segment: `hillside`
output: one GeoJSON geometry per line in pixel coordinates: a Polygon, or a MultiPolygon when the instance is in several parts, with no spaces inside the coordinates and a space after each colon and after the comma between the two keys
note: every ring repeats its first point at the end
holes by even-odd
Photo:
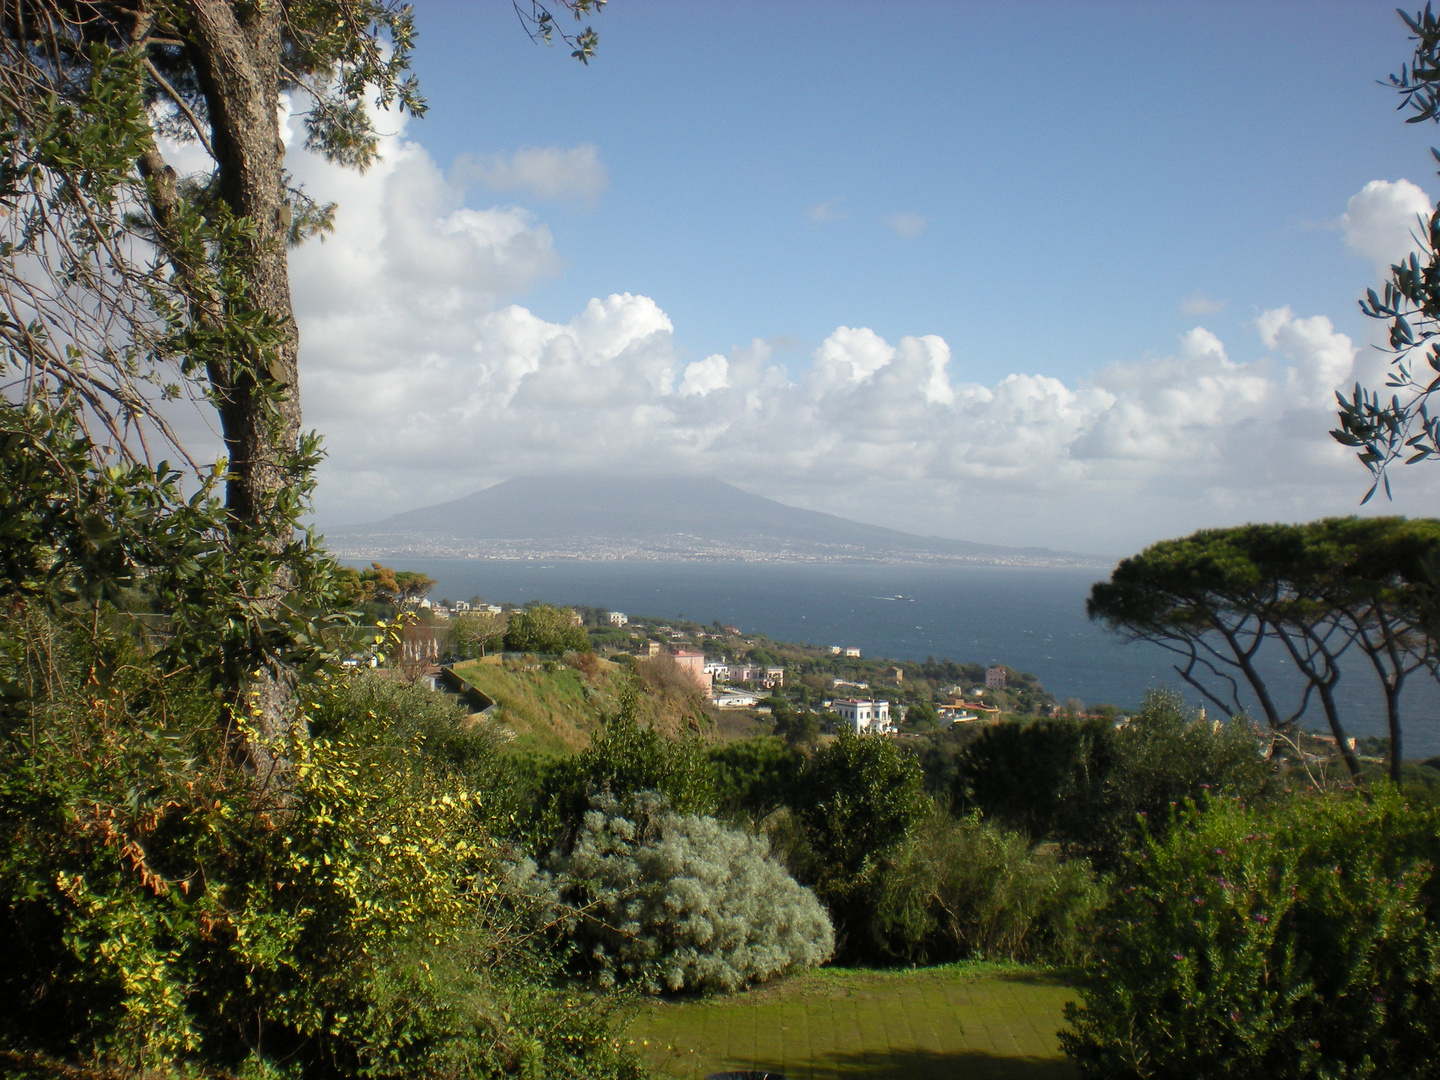
{"type": "MultiPolygon", "coordinates": [[[[618,708],[618,679],[626,676],[617,665],[597,658],[588,670],[553,661],[491,657],[456,664],[453,670],[496,702],[497,708],[493,718],[508,735],[510,752],[563,756],[586,748],[603,715],[618,708]]],[[[639,703],[641,721],[671,735],[679,732],[700,705],[698,692],[688,684],[669,686],[648,681],[639,703]]]]}
{"type": "Polygon", "coordinates": [[[406,512],[373,523],[326,530],[328,545],[339,556],[357,559],[419,557],[706,559],[752,561],[844,561],[951,562],[988,565],[1108,567],[1114,560],[1040,548],[1011,548],[910,533],[789,506],[713,480],[670,478],[545,477],[512,479],[462,498],[406,512]]]}

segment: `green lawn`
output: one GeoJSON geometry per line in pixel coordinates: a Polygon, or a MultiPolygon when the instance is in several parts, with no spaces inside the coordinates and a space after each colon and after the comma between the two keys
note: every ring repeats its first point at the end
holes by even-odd
{"type": "Polygon", "coordinates": [[[627,1033],[654,1071],[677,1080],[702,1080],[708,1074],[731,1069],[782,1072],[790,1080],[839,1080],[846,1077],[894,1080],[1069,1080],[1076,1074],[1059,1050],[1056,1032],[1062,1025],[1062,1005],[1073,996],[1060,979],[1023,969],[971,964],[903,971],[820,970],[750,993],[695,1001],[650,1003],[640,1009],[627,1033]]]}

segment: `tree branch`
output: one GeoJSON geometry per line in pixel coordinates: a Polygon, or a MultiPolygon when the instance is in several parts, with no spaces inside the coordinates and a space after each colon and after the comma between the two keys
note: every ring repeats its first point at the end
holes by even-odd
{"type": "Polygon", "coordinates": [[[144,62],[146,69],[190,123],[198,139],[212,160],[217,160],[215,152],[208,135],[197,116],[174,87],[168,82],[151,61],[147,58],[144,62]]]}

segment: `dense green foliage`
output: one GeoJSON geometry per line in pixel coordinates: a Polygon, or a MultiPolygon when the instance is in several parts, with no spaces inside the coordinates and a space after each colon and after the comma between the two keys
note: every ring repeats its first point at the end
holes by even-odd
{"type": "Polygon", "coordinates": [[[845,950],[865,950],[864,935],[888,859],[900,849],[929,808],[918,763],[884,735],[855,735],[842,730],[840,737],[818,750],[801,776],[792,804],[805,833],[813,860],[813,886],[830,911],[845,950]]]}
{"type": "Polygon", "coordinates": [[[1073,965],[1087,952],[1087,921],[1104,896],[1083,860],[1067,860],[1055,849],[1032,849],[1023,835],[973,816],[957,819],[937,808],[920,824],[911,840],[893,857],[882,878],[869,933],[880,954],[913,963],[940,963],[963,959],[1026,960],[1073,965]]]}
{"type": "Polygon", "coordinates": [[[1306,796],[1273,808],[1249,810],[1233,800],[1178,811],[1176,827],[1148,842],[1122,865],[1082,987],[1080,1005],[1067,1011],[1074,1030],[1062,1036],[1085,1077],[1263,1080],[1324,1076],[1399,1079],[1437,1076],[1434,1035],[1440,1024],[1440,911],[1437,907],[1440,819],[1434,810],[1416,811],[1387,791],[1370,802],[1351,796],[1306,796]]]}
{"type": "Polygon", "coordinates": [[[717,802],[722,814],[733,819],[760,822],[787,802],[805,765],[805,757],[792,746],[773,737],[761,737],[712,746],[707,754],[713,770],[717,802]]]}
{"type": "Polygon", "coordinates": [[[957,807],[972,807],[1037,839],[1053,839],[1086,853],[1102,867],[1109,867],[1135,838],[1170,821],[1171,808],[1189,799],[1202,804],[1213,795],[1238,795],[1250,801],[1263,795],[1272,774],[1255,732],[1242,720],[1217,723],[1203,718],[1171,691],[1155,691],[1148,695],[1144,707],[1119,729],[1103,721],[1041,721],[1027,725],[1003,724],[990,729],[961,752],[953,792],[957,807]]]}
{"type": "Polygon", "coordinates": [[[589,639],[583,627],[574,623],[569,612],[549,605],[536,603],[511,615],[504,637],[505,648],[513,651],[560,655],[568,651],[590,652],[589,639]]]}
{"type": "Polygon", "coordinates": [[[613,795],[598,795],[567,852],[553,852],[543,875],[533,875],[533,864],[524,863],[516,875],[531,888],[548,890],[553,914],[548,914],[576,944],[578,963],[605,983],[634,982],[650,993],[708,989],[730,991],[829,959],[834,942],[830,921],[810,890],[801,888],[779,863],[769,858],[766,840],[726,827],[712,817],[673,813],[656,792],[640,792],[624,813],[613,795]]]}
{"type": "Polygon", "coordinates": [[[576,756],[545,763],[524,839],[532,852],[567,851],[597,795],[614,797],[622,813],[631,813],[637,795],[657,792],[677,814],[711,814],[716,809],[714,776],[702,746],[694,736],[675,740],[639,723],[639,680],[629,680],[622,689],[619,708],[605,719],[591,746],[576,756]]]}
{"type": "Polygon", "coordinates": [[[461,779],[485,770],[486,748],[437,715],[414,719],[385,710],[405,700],[351,681],[314,686],[317,737],[296,739],[288,749],[295,777],[281,804],[228,763],[216,698],[184,676],[164,676],[136,649],[123,624],[96,639],[92,627],[63,629],[42,612],[24,608],[5,622],[5,673],[12,684],[44,670],[47,696],[6,712],[0,756],[0,951],[0,1030],[8,1047],[55,1058],[93,1058],[160,1072],[198,1067],[308,1075],[410,1076],[551,1071],[590,1076],[628,1069],[612,1052],[602,1010],[548,990],[556,962],[512,928],[510,889],[483,823],[486,797],[461,779]]]}

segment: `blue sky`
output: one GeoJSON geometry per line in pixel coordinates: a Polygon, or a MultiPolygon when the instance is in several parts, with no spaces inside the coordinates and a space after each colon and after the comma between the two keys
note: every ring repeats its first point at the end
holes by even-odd
{"type": "Polygon", "coordinates": [[[691,3],[614,0],[597,20],[602,51],[588,69],[523,37],[508,3],[421,3],[417,63],[432,111],[409,131],[445,167],[460,153],[503,153],[523,145],[597,144],[611,182],[592,210],[530,201],[549,221],[567,265],[562,277],[527,294],[526,304],[546,318],[567,318],[589,298],[623,290],[654,296],[677,324],[679,348],[698,357],[763,337],[790,336],[811,350],[838,324],[869,325],[884,337],[938,332],[977,379],[1022,369],[1068,376],[1168,347],[1195,319],[1180,308],[1197,291],[1228,305],[1208,322],[1222,337],[1268,306],[1323,311],[1354,336],[1362,331],[1353,300],[1371,276],[1365,261],[1346,253],[1332,224],[1349,197],[1373,177],[1430,178],[1429,130],[1400,123],[1391,91],[1376,83],[1407,57],[1404,29],[1389,3],[1063,3],[1059,4],[691,3]],[[901,213],[925,218],[921,235],[901,238],[883,220],[901,213]],[[837,220],[811,222],[810,208],[833,202],[837,220]]]}
{"type": "MultiPolygon", "coordinates": [[[[330,439],[317,506],[322,523],[371,519],[521,474],[619,469],[716,477],[785,501],[918,532],[1115,553],[1204,526],[1351,512],[1365,488],[1365,473],[1327,439],[1334,387],[1381,376],[1375,332],[1355,307],[1380,265],[1404,254],[1410,225],[1440,188],[1428,150],[1440,131],[1405,124],[1383,79],[1409,56],[1405,29],[1387,3],[695,3],[613,0],[596,20],[601,52],[587,68],[526,38],[508,2],[420,2],[415,66],[431,109],[420,122],[383,116],[385,162],[359,178],[292,151],[293,167],[317,195],[340,202],[337,235],[293,259],[307,415],[330,439]]],[[[1440,470],[1405,470],[1393,510],[1430,514],[1440,493],[1440,470]]]]}

